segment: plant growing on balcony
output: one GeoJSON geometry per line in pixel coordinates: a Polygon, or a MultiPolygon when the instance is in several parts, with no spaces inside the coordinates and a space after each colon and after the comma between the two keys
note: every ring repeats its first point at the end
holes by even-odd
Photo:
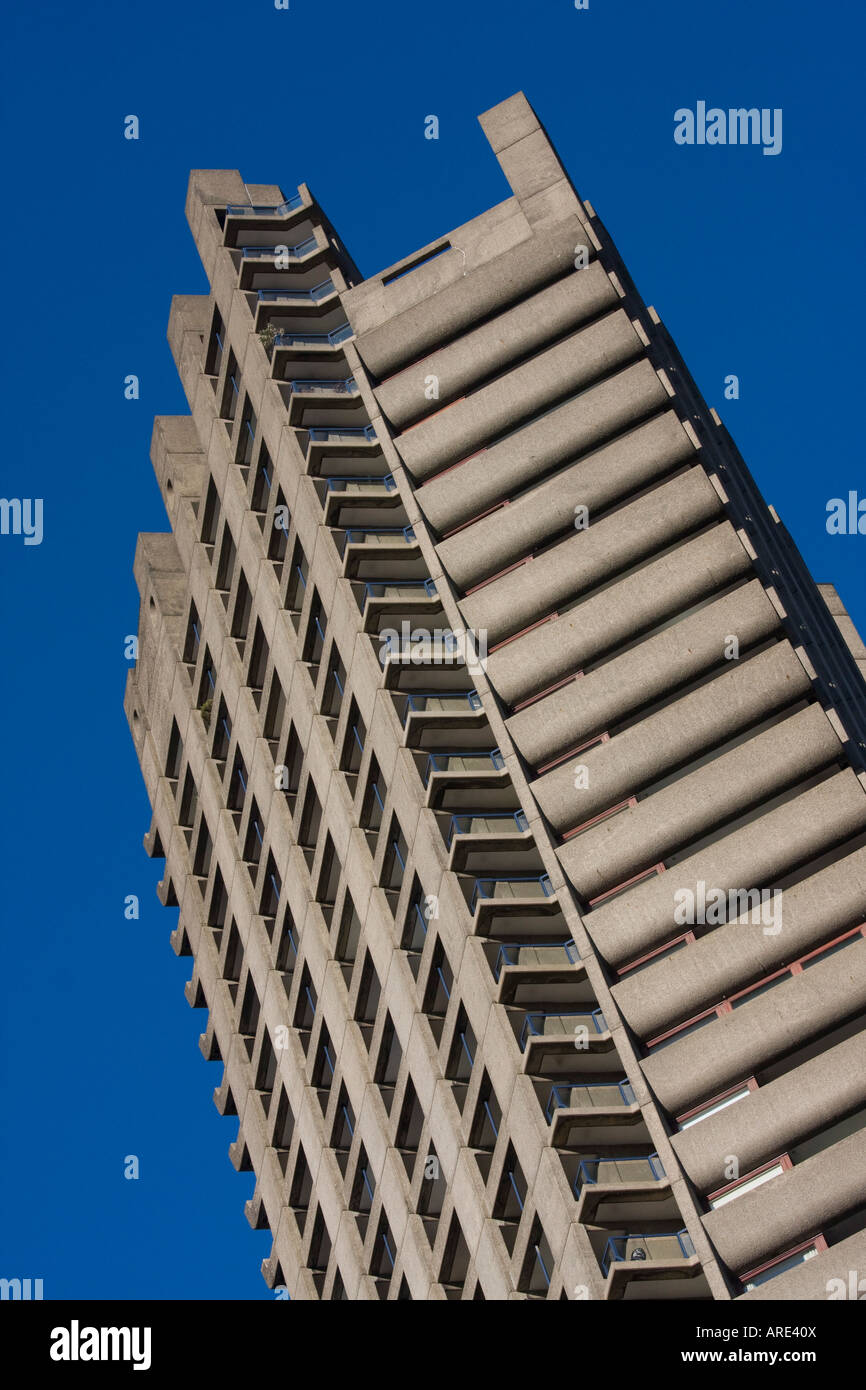
{"type": "Polygon", "coordinates": [[[206,729],[209,728],[213,702],[212,697],[208,697],[199,708],[199,712],[201,716],[206,729]]]}
{"type": "Polygon", "coordinates": [[[268,355],[270,355],[274,346],[278,331],[273,325],[268,324],[258,335],[268,355]]]}

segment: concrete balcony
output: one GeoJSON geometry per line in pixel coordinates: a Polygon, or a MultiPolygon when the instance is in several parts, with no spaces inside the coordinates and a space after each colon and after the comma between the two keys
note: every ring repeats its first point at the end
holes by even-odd
{"type": "Polygon", "coordinates": [[[510,809],[499,811],[482,810],[472,813],[452,813],[444,829],[446,845],[449,849],[449,867],[452,871],[479,874],[493,874],[505,872],[519,864],[527,874],[533,871],[541,873],[542,867],[534,840],[523,811],[510,809]]]}
{"type": "Polygon", "coordinates": [[[271,352],[272,374],[278,381],[310,378],[313,374],[309,364],[330,364],[334,376],[344,379],[350,372],[341,346],[354,336],[352,328],[347,321],[326,331],[299,325],[293,329],[277,331],[271,352]]]}
{"type": "Polygon", "coordinates": [[[558,1013],[530,1012],[525,1015],[518,1036],[519,1045],[526,1058],[526,1069],[531,1070],[552,1055],[572,1055],[578,1045],[586,1056],[610,1050],[612,1043],[607,1022],[601,1010],[597,1008],[558,1013]]]}
{"type": "Polygon", "coordinates": [[[670,1183],[657,1153],[644,1155],[622,1155],[583,1157],[578,1164],[572,1186],[578,1204],[577,1219],[586,1225],[636,1223],[677,1218],[677,1210],[670,1183]]]}
{"type": "MultiPolygon", "coordinates": [[[[466,747],[456,750],[452,748],[429,752],[424,760],[418,763],[423,782],[427,790],[426,805],[435,809],[465,812],[478,806],[480,794],[487,793],[500,799],[504,795],[510,796],[513,802],[513,789],[501,755],[497,749],[475,749],[466,747]]],[[[489,804],[486,795],[483,803],[489,804]]]]}
{"type": "Polygon", "coordinates": [[[498,988],[497,1001],[503,1004],[520,1006],[580,1003],[592,997],[585,970],[579,959],[576,943],[569,937],[563,940],[516,941],[489,942],[486,951],[498,988]]]}
{"type": "Polygon", "coordinates": [[[359,389],[354,377],[314,377],[291,379],[281,384],[280,389],[288,414],[290,424],[302,429],[324,428],[344,424],[364,427],[368,421],[360,400],[359,389]]]}
{"type": "Polygon", "coordinates": [[[231,248],[251,244],[254,240],[250,233],[272,233],[276,231],[285,236],[285,244],[294,239],[289,236],[290,230],[309,216],[313,204],[297,192],[279,204],[271,206],[244,204],[230,204],[226,206],[224,217],[224,245],[231,248]]]}
{"type": "Polygon", "coordinates": [[[390,525],[405,518],[400,496],[391,474],[379,475],[366,473],[344,473],[316,479],[315,486],[323,508],[325,525],[331,528],[345,528],[353,525],[362,526],[390,525]]]}
{"type": "MultiPolygon", "coordinates": [[[[257,290],[248,294],[248,302],[253,313],[255,330],[260,333],[276,320],[281,320],[273,325],[282,332],[292,332],[296,326],[300,328],[309,327],[321,317],[325,317],[339,307],[338,290],[330,278],[306,285],[300,276],[292,276],[292,282],[276,288],[257,290]]],[[[315,268],[306,278],[314,281],[319,268],[315,268]]]]}
{"type": "MultiPolygon", "coordinates": [[[[277,237],[271,237],[273,244],[245,244],[238,246],[234,258],[239,270],[239,288],[244,292],[281,288],[278,281],[288,273],[305,272],[318,265],[321,269],[322,259],[328,251],[327,244],[319,241],[314,229],[312,234],[289,246],[277,237]]],[[[320,273],[318,279],[324,278],[320,273]]]]}
{"type": "Polygon", "coordinates": [[[395,630],[394,625],[406,621],[429,629],[431,617],[442,612],[442,603],[432,579],[404,580],[396,578],[364,582],[357,593],[365,631],[376,636],[384,632],[390,633],[395,630]]]}
{"type": "Polygon", "coordinates": [[[550,1128],[553,1147],[564,1148],[579,1144],[585,1153],[587,1146],[601,1145],[649,1143],[649,1134],[630,1082],[625,1078],[589,1082],[562,1078],[539,1093],[550,1128]]]}
{"type": "Polygon", "coordinates": [[[692,1285],[696,1279],[705,1285],[700,1264],[687,1229],[652,1234],[631,1234],[609,1238],[601,1260],[602,1271],[606,1276],[605,1298],[610,1300],[682,1297],[691,1299],[702,1296],[692,1285]]]}
{"type": "Polygon", "coordinates": [[[334,536],[339,548],[342,541],[343,574],[350,579],[369,581],[402,579],[411,582],[426,578],[427,570],[412,526],[355,526],[346,528],[344,536],[334,536]]]}
{"type": "Polygon", "coordinates": [[[474,689],[469,690],[451,689],[409,690],[397,697],[396,702],[399,716],[406,731],[405,742],[409,747],[426,748],[445,747],[444,740],[449,740],[452,746],[457,736],[464,747],[483,736],[488,747],[490,740],[489,728],[480,697],[474,689]]]}
{"type": "Polygon", "coordinates": [[[334,422],[328,425],[310,428],[305,448],[308,473],[314,476],[347,475],[355,473],[368,476],[375,468],[374,460],[382,460],[380,444],[371,425],[334,422]]]}

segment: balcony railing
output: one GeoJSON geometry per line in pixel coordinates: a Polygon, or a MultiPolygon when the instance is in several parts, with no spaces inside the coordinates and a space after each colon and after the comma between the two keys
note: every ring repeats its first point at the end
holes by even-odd
{"type": "Polygon", "coordinates": [[[335,424],[330,426],[321,426],[310,428],[308,432],[311,441],[322,442],[335,438],[363,439],[369,441],[377,439],[373,425],[352,427],[340,424],[335,424]]]}
{"type": "Polygon", "coordinates": [[[498,749],[488,751],[467,750],[463,751],[435,752],[429,754],[425,768],[424,785],[429,785],[431,774],[439,772],[465,772],[502,770],[505,765],[503,756],[498,749]]]}
{"type": "Polygon", "coordinates": [[[695,1248],[687,1230],[683,1229],[677,1232],[646,1235],[631,1235],[609,1238],[601,1262],[602,1272],[607,1276],[613,1263],[653,1260],[669,1262],[673,1260],[685,1260],[695,1255],[695,1248]]]}
{"type": "Polygon", "coordinates": [[[555,1111],[559,1109],[601,1109],[626,1108],[636,1103],[631,1083],[624,1079],[619,1082],[598,1082],[594,1083],[566,1082],[556,1084],[551,1089],[545,1111],[548,1121],[552,1120],[555,1111]]]}
{"type": "Polygon", "coordinates": [[[667,1176],[657,1152],[647,1156],[605,1157],[590,1158],[580,1161],[573,1185],[574,1194],[578,1198],[584,1187],[598,1184],[627,1186],[631,1184],[665,1180],[667,1176]]]}
{"type": "Polygon", "coordinates": [[[290,347],[295,345],[316,346],[336,346],[354,336],[354,331],[350,323],[346,323],[328,333],[316,334],[305,332],[294,333],[287,331],[277,333],[274,340],[275,347],[290,347]]]}
{"type": "Polygon", "coordinates": [[[521,809],[515,812],[487,812],[452,815],[445,844],[450,848],[455,835],[487,834],[513,835],[526,831],[529,823],[521,809]]]}
{"type": "Polygon", "coordinates": [[[546,874],[538,876],[512,876],[476,878],[470,904],[470,911],[474,913],[481,901],[490,900],[544,898],[554,896],[554,891],[549,878],[546,874]]]}
{"type": "Polygon", "coordinates": [[[248,246],[240,248],[245,259],[270,258],[279,255],[284,258],[299,259],[316,249],[318,244],[315,236],[311,236],[295,246],[280,250],[276,247],[248,246]]]}
{"type": "Polygon", "coordinates": [[[273,206],[249,205],[226,205],[226,216],[282,216],[303,206],[303,199],[300,193],[296,193],[279,205],[273,206]]]}
{"type": "Polygon", "coordinates": [[[602,1011],[598,1009],[590,1012],[585,1011],[551,1014],[536,1012],[526,1015],[520,1037],[520,1049],[524,1052],[531,1037],[574,1036],[578,1028],[585,1028],[590,1032],[601,1034],[607,1031],[607,1024],[602,1011]]]}
{"type": "Polygon", "coordinates": [[[369,581],[364,584],[362,608],[366,606],[370,599],[380,598],[392,600],[403,599],[416,599],[424,596],[430,598],[437,597],[435,582],[431,579],[421,580],[369,581]]]}
{"type": "Polygon", "coordinates": [[[328,491],[332,491],[352,493],[361,493],[373,490],[388,494],[397,490],[397,485],[392,474],[381,476],[366,475],[368,476],[348,475],[333,476],[326,478],[328,491]]]}
{"type": "Polygon", "coordinates": [[[345,530],[346,544],[369,544],[381,541],[386,543],[396,541],[400,536],[407,545],[413,544],[416,539],[415,532],[411,526],[403,527],[352,527],[345,530]]]}
{"type": "Polygon", "coordinates": [[[272,302],[289,299],[317,301],[337,290],[330,278],[308,289],[298,289],[291,287],[275,290],[257,290],[257,297],[259,302],[272,302]]]}
{"type": "Polygon", "coordinates": [[[500,945],[494,966],[494,979],[499,980],[503,969],[507,966],[538,966],[542,967],[572,965],[579,964],[579,955],[576,942],[571,941],[563,943],[511,943],[500,945]]]}
{"type": "Polygon", "coordinates": [[[482,705],[481,697],[475,690],[451,692],[436,691],[426,692],[413,692],[407,698],[402,723],[406,725],[410,713],[431,712],[453,712],[454,705],[465,705],[468,712],[481,709],[482,705]]]}
{"type": "Polygon", "coordinates": [[[282,384],[288,386],[290,393],[319,394],[336,394],[353,395],[358,393],[359,389],[354,377],[344,379],[327,379],[293,380],[282,384]]]}

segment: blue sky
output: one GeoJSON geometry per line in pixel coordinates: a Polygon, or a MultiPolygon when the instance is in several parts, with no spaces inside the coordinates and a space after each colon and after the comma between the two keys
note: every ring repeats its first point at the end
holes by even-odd
{"type": "Polygon", "coordinates": [[[124,637],[137,629],[138,598],[131,572],[137,531],[168,526],[147,454],[154,415],[187,411],[165,337],[171,295],[208,289],[182,212],[190,167],[239,168],[247,182],[309,183],[365,275],[372,274],[509,195],[475,116],[520,88],[529,96],[579,190],[608,225],[643,297],[659,311],[709,403],[717,406],[763,490],[785,521],[817,578],[832,580],[865,633],[864,537],[826,534],[826,501],[865,486],[861,438],[864,210],[862,88],[863,16],[848,0],[732,0],[712,6],[689,0],[594,0],[581,12],[568,0],[446,0],[424,7],[394,0],[291,0],[288,12],[268,1],[44,4],[8,12],[3,66],[6,440],[0,464],[2,496],[44,498],[43,544],[0,536],[4,798],[0,1276],[43,1277],[46,1297],[271,1298],[258,1272],[270,1236],[250,1231],[242,1212],[253,1174],[236,1175],[226,1155],[238,1122],[219,1117],[210,1099],[222,1068],[204,1062],[196,1044],[206,1014],[189,1010],[182,993],[191,966],[169,950],[174,917],[154,896],[162,865],[147,860],[141,842],[151,817],[123,714],[124,637]],[[783,109],[783,152],[674,144],[674,111],[697,104],[783,109]],[[141,400],[124,400],[126,374],[141,377],[141,400]],[[123,1179],[124,1155],[140,1157],[140,1180],[123,1179]],[[125,115],[140,117],[140,141],[123,139],[125,115]],[[124,920],[125,895],[140,896],[140,920],[124,920]],[[424,140],[426,115],[440,117],[440,140],[424,140]],[[724,378],[739,376],[740,400],[724,400],[724,378]]]}

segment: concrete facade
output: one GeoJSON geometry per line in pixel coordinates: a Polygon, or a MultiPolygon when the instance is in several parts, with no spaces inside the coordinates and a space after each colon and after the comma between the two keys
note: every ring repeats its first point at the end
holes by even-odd
{"type": "Polygon", "coordinates": [[[230,1160],[257,1177],[247,1218],[273,1235],[263,1277],[294,1299],[816,1299],[866,1259],[866,1028],[866,651],[832,586],[817,586],[716,415],[703,401],[657,314],[643,303],[595,211],[579,198],[527,100],[517,94],[480,118],[512,191],[506,201],[365,281],[309,190],[245,185],[237,171],[193,171],[186,212],[212,291],[173,300],[168,335],[191,414],[156,420],[151,455],[173,530],[140,536],[134,569],[141,596],[138,663],[129,675],[125,707],[154,814],[145,847],[166,862],[160,900],[180,910],[173,948],[193,961],[187,1002],[207,1012],[201,1052],[225,1067],[214,1103],[240,1124],[230,1160]]]}

